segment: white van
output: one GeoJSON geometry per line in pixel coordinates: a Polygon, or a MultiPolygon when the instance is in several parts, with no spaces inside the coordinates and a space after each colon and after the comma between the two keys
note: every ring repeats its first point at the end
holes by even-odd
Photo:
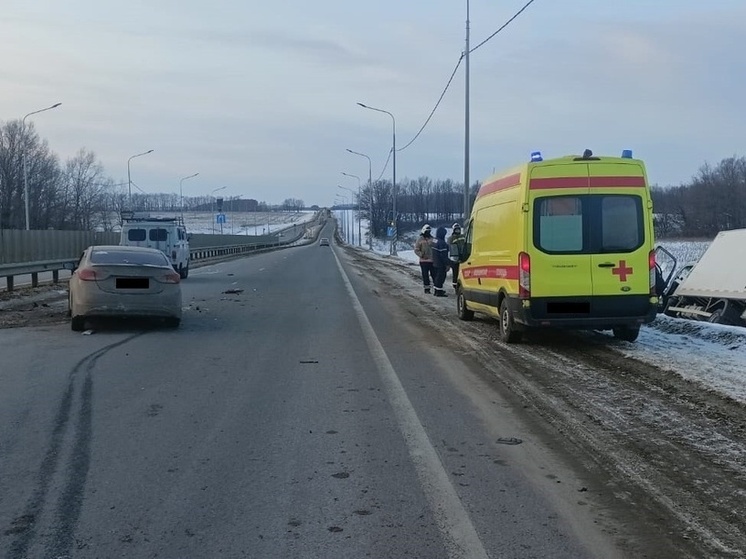
{"type": "Polygon", "coordinates": [[[126,213],[122,212],[123,221],[120,245],[146,247],[157,249],[163,252],[170,260],[174,269],[183,278],[188,278],[190,254],[188,236],[186,229],[180,217],[151,217],[147,215],[139,215],[133,212],[126,213]]]}

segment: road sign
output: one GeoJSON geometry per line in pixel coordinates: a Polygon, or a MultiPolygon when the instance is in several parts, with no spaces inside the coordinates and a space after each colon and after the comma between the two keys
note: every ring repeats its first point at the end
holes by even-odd
{"type": "Polygon", "coordinates": [[[226,222],[226,215],[222,213],[220,213],[216,215],[216,223],[221,224],[227,223],[226,222]]]}

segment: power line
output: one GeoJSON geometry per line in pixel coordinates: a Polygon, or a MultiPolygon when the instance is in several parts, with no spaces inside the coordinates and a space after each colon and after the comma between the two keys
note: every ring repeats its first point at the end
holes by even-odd
{"type": "MultiPolygon", "coordinates": [[[[466,54],[462,52],[456,65],[443,91],[427,119],[420,129],[410,142],[401,148],[397,149],[397,151],[402,151],[408,147],[418,138],[430,121],[438,108],[451,84],[460,65],[466,54]]],[[[469,50],[470,54],[493,38],[501,31],[507,27],[511,23],[536,0],[530,0],[504,24],[492,34],[483,41],[473,48],[469,50]]]]}
{"type": "MultiPolygon", "coordinates": [[[[465,52],[462,52],[447,83],[433,109],[420,129],[414,137],[407,144],[395,151],[403,151],[413,143],[419,137],[431,120],[443,99],[451,84],[461,63],[465,56],[465,52]]],[[[498,29],[484,40],[468,51],[470,54],[488,42],[504,29],[526,10],[535,0],[530,0],[498,29]]],[[[385,172],[392,154],[393,150],[389,150],[389,155],[382,171],[377,180],[380,180],[385,172]]]]}
{"type": "Polygon", "coordinates": [[[458,60],[450,77],[444,89],[435,105],[427,119],[418,132],[411,141],[401,148],[397,149],[397,151],[402,151],[408,147],[417,139],[424,129],[428,124],[441,102],[450,86],[463,58],[464,58],[464,54],[462,53],[458,60]]]}
{"type": "Polygon", "coordinates": [[[389,150],[389,154],[384,166],[379,176],[376,180],[376,182],[378,182],[386,171],[389,161],[390,161],[393,150],[389,150]]]}
{"type": "Polygon", "coordinates": [[[504,24],[496,31],[479,44],[469,50],[469,54],[473,52],[482,46],[497,35],[501,31],[511,23],[536,0],[529,0],[525,5],[504,24]]]}

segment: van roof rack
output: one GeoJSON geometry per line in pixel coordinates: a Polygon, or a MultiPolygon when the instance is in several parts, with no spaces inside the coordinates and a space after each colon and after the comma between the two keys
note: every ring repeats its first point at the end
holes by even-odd
{"type": "Polygon", "coordinates": [[[150,214],[143,212],[137,212],[126,210],[121,212],[121,217],[123,221],[132,222],[150,222],[173,223],[183,226],[185,222],[181,216],[150,216],[150,214]]]}

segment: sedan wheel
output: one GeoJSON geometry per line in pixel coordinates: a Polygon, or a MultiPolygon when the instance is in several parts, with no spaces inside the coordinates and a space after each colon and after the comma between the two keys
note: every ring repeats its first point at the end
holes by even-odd
{"type": "Polygon", "coordinates": [[[71,330],[77,332],[84,331],[85,327],[85,317],[81,316],[71,316],[71,330]]]}

